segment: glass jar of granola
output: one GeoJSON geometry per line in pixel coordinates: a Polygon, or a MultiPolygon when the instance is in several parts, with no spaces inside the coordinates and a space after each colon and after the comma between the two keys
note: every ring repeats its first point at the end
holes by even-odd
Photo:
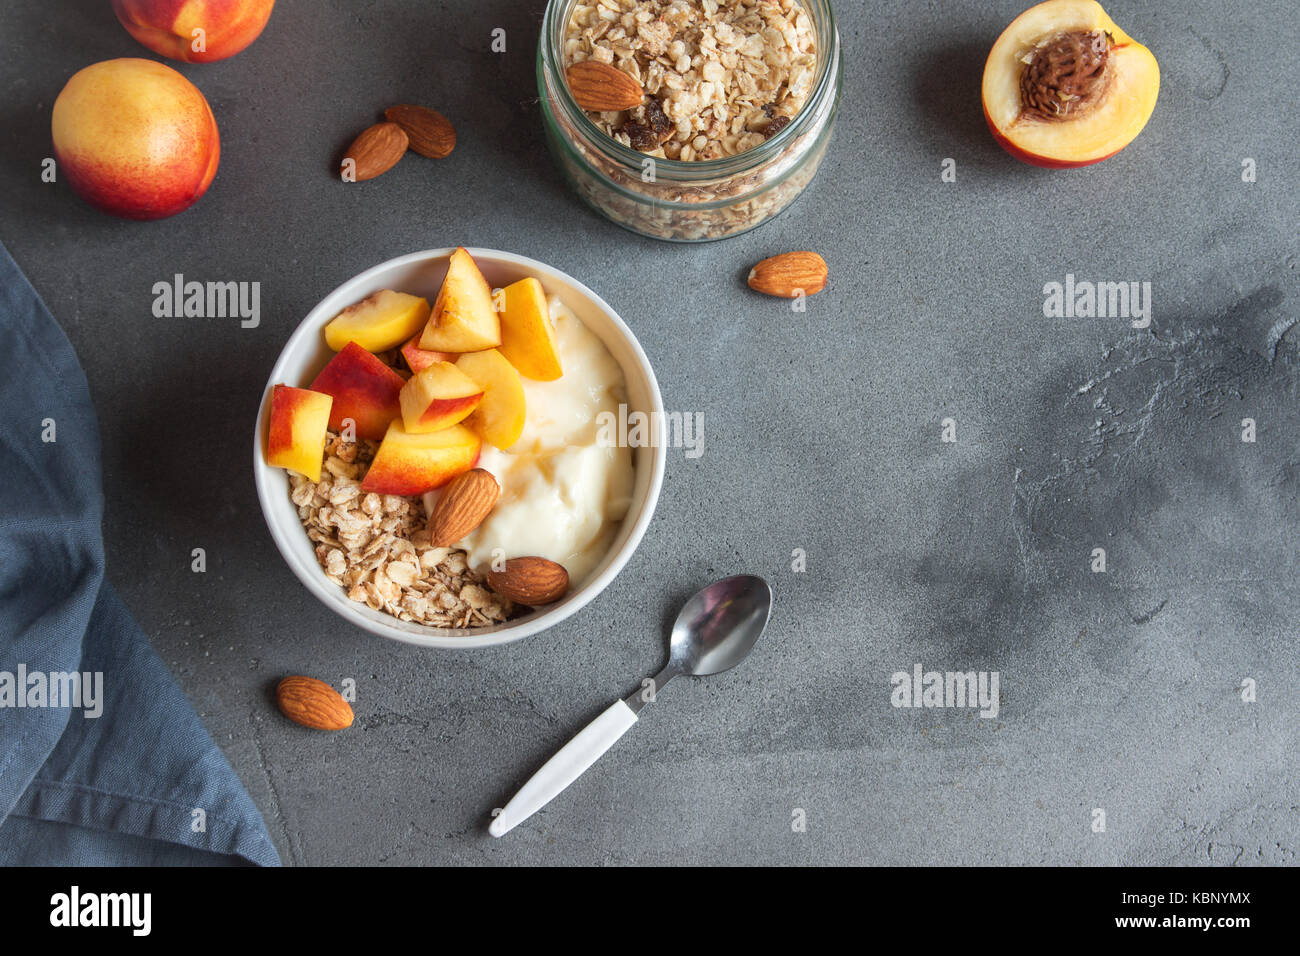
{"type": "Polygon", "coordinates": [[[538,82],[548,142],[562,172],[581,197],[613,221],[644,235],[676,241],[704,241],[728,237],[756,227],[784,210],[811,181],[829,145],[841,83],[840,42],[829,0],[550,0],[544,17],[537,59],[538,82]],[[632,77],[645,93],[640,105],[621,111],[583,110],[571,89],[565,71],[588,60],[608,65],[632,77]]]}

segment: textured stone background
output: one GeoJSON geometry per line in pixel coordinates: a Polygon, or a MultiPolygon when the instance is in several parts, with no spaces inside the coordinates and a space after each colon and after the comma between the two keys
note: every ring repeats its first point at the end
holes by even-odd
{"type": "Polygon", "coordinates": [[[1297,847],[1297,491],[1297,262],[1300,29],[1290,2],[1112,3],[1112,16],[1159,57],[1164,81],[1154,120],[1122,155],[1084,171],[1047,172],[1016,164],[992,143],[981,116],[977,87],[988,46],[1022,3],[838,3],[848,74],[834,147],[812,189],[776,223],[719,245],[676,246],[639,238],[595,217],[566,192],[542,147],[532,69],[540,2],[282,2],[258,43],[224,63],[182,68],[208,96],[222,129],[222,167],[208,196],[182,216],[149,225],[112,221],[38,176],[53,98],[73,71],[102,58],[145,55],[102,3],[16,4],[0,30],[1,236],[77,346],[99,408],[104,440],[109,573],[259,804],[286,863],[1295,863],[1297,847]],[[261,385],[286,337],[317,299],[357,272],[394,255],[456,243],[506,249],[544,260],[586,281],[624,315],[653,359],[669,409],[705,413],[705,456],[672,455],[657,516],[639,552],[614,585],[574,620],[521,645],[466,654],[422,652],[351,629],[315,603],[279,560],[255,503],[247,452],[261,385]],[[662,663],[665,626],[681,599],[709,579],[745,570],[768,576],[778,597],[771,628],[743,668],[712,679],[677,682],[613,751],[562,798],[501,842],[485,835],[487,816],[571,733],[662,663]],[[342,148],[386,103],[428,102],[457,122],[460,146],[440,164],[410,157],[379,181],[346,187],[333,176],[342,148]],[[888,674],[920,662],[928,668],[999,670],[1004,700],[999,718],[890,707],[888,674]],[[1140,332],[1118,320],[1044,320],[1041,286],[1065,276],[1154,283],[1154,325],[1140,332]],[[228,320],[154,320],[151,285],[179,271],[189,279],[261,282],[263,322],[255,331],[228,320]],[[276,679],[298,671],[359,684],[356,726],[340,735],[310,734],[280,718],[269,696],[276,679]],[[816,248],[831,262],[832,283],[801,316],[744,288],[750,263],[786,248],[816,248]],[[1089,573],[1089,551],[1107,548],[1109,572],[1089,573]],[[191,548],[207,548],[209,572],[190,573],[191,548]],[[956,419],[959,442],[939,443],[941,418],[956,419]],[[494,27],[507,29],[508,53],[487,51],[494,27]],[[1258,442],[1239,441],[1241,418],[1257,419],[1258,442]],[[957,159],[957,183],[940,183],[942,158],[957,159]],[[808,551],[808,573],[791,573],[792,549],[808,551]],[[1245,677],[1258,681],[1258,703],[1238,697],[1245,677]],[[1094,807],[1106,808],[1107,833],[1090,832],[1094,807]],[[792,808],[807,811],[808,832],[791,832],[792,808]],[[1242,158],[1257,160],[1256,183],[1240,181],[1242,158]]]}

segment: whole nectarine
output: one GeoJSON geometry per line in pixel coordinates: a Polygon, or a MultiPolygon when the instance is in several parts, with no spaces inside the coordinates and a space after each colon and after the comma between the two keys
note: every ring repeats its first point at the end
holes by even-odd
{"type": "Polygon", "coordinates": [[[272,12],[275,0],[113,0],[113,8],[119,20],[133,37],[154,52],[170,58],[190,62],[211,62],[225,59],[242,51],[260,35],[272,12]]]}
{"type": "Polygon", "coordinates": [[[90,204],[113,215],[142,220],[163,218],[181,212],[200,198],[211,183],[218,167],[220,148],[217,124],[204,95],[180,73],[156,61],[127,57],[93,64],[76,73],[67,83],[54,103],[51,119],[55,160],[74,191],[90,204]]]}

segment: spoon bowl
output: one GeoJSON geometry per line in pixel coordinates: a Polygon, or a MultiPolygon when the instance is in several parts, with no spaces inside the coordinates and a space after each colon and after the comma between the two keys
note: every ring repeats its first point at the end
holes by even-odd
{"type": "Polygon", "coordinates": [[[694,676],[706,676],[716,674],[734,667],[748,655],[769,620],[773,600],[770,586],[761,578],[750,575],[740,575],[716,581],[698,592],[683,606],[672,629],[669,652],[671,670],[694,676]]]}

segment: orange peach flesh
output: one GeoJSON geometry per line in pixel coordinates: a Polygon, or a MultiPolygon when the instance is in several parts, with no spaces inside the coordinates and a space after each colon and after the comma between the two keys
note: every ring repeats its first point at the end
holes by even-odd
{"type": "Polygon", "coordinates": [[[185,77],[161,63],[134,57],[96,63],[73,75],[55,101],[51,123],[56,162],[75,192],[90,204],[113,215],[142,220],[163,218],[184,210],[204,194],[214,177],[219,163],[220,145],[216,121],[204,96],[185,77]]]}
{"type": "Polygon", "coordinates": [[[1018,158],[1036,165],[1059,167],[1085,166],[1102,160],[1124,148],[1139,134],[1154,110],[1159,88],[1159,67],[1150,51],[1123,32],[1094,0],[1048,0],[1024,12],[1012,22],[994,44],[984,68],[982,95],[986,119],[997,141],[1018,158]],[[1095,31],[1110,35],[1109,86],[1094,108],[1076,117],[1047,120],[1024,108],[1020,86],[1026,58],[1039,43],[1062,34],[1095,31]]]}
{"type": "Polygon", "coordinates": [[[483,440],[503,450],[510,448],[521,436],[526,423],[526,396],[519,372],[495,349],[463,354],[455,365],[483,389],[484,395],[479,405],[466,420],[466,424],[481,436],[483,440]]]}
{"type": "Polygon", "coordinates": [[[548,303],[541,283],[535,277],[527,277],[503,288],[504,308],[500,316],[502,341],[499,351],[524,376],[534,380],[551,381],[562,377],[562,368],[551,322],[548,303]]]}
{"type": "Polygon", "coordinates": [[[232,56],[249,46],[262,32],[272,12],[275,0],[113,0],[113,8],[119,20],[131,35],[150,50],[167,57],[188,62],[215,62],[232,56]],[[203,50],[195,50],[195,29],[203,30],[203,50]]]}

